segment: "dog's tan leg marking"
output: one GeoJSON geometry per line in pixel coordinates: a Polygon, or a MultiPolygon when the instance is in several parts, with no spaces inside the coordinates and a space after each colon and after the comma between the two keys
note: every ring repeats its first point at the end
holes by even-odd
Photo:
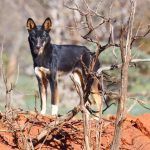
{"type": "Polygon", "coordinates": [[[47,82],[45,71],[44,73],[41,69],[41,67],[35,67],[35,73],[38,77],[40,81],[39,85],[40,87],[39,86],[40,91],[41,101],[41,114],[45,114],[46,112],[46,107],[47,93],[47,88],[48,80],[47,82]]]}
{"type": "Polygon", "coordinates": [[[74,72],[73,75],[75,81],[81,86],[81,82],[80,75],[76,72],[74,72]]]}
{"type": "Polygon", "coordinates": [[[42,67],[39,67],[39,70],[44,73],[45,76],[50,75],[50,70],[46,68],[42,67]]]}
{"type": "Polygon", "coordinates": [[[99,80],[96,78],[95,77],[92,85],[91,88],[91,95],[93,98],[97,106],[98,111],[100,111],[100,108],[102,101],[99,89],[98,86],[99,88],[99,80]]]}
{"type": "Polygon", "coordinates": [[[74,79],[82,88],[83,90],[84,85],[83,76],[82,75],[82,71],[78,69],[76,69],[72,72],[73,74],[74,79]]]}

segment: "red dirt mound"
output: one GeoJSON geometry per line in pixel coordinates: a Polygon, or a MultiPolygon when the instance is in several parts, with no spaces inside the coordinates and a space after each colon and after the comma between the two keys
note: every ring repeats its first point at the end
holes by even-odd
{"type": "MultiPolygon", "coordinates": [[[[36,137],[42,130],[46,125],[54,120],[54,117],[43,116],[35,114],[24,113],[15,114],[8,115],[1,115],[0,120],[0,150],[23,149],[31,149],[28,141],[36,137]]],[[[34,148],[35,149],[49,150],[62,149],[73,149],[78,150],[83,149],[83,121],[78,119],[73,119],[55,128],[50,132],[44,140],[39,142],[34,148]]],[[[145,114],[138,117],[127,116],[126,120],[124,121],[121,142],[121,149],[126,150],[150,150],[150,114],[145,114]]],[[[114,129],[114,125],[115,117],[110,117],[108,120],[104,119],[102,129],[101,136],[102,134],[101,141],[101,149],[105,150],[109,150],[112,140],[114,129]]],[[[95,149],[96,131],[96,121],[92,119],[91,124],[91,145],[93,145],[93,149],[95,149]]]]}

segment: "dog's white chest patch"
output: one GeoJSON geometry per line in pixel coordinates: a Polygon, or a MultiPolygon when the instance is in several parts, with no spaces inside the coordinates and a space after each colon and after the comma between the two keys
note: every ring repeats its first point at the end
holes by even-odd
{"type": "Polygon", "coordinates": [[[34,72],[35,70],[36,77],[37,75],[40,79],[44,76],[43,75],[45,76],[50,75],[50,70],[46,68],[42,67],[35,67],[34,72]]]}

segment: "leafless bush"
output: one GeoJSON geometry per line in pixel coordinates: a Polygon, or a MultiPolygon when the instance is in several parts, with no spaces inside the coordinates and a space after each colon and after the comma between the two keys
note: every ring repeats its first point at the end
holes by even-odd
{"type": "MultiPolygon", "coordinates": [[[[87,73],[89,77],[93,72],[93,67],[100,54],[105,50],[110,47],[119,47],[121,54],[122,64],[118,65],[111,65],[111,66],[107,68],[101,68],[98,70],[96,78],[101,74],[102,75],[104,70],[110,69],[110,70],[121,67],[121,83],[120,92],[118,92],[118,105],[116,122],[114,138],[112,142],[112,146],[111,149],[119,149],[119,145],[121,137],[121,134],[122,124],[125,118],[126,114],[126,110],[125,106],[127,98],[128,76],[128,68],[130,64],[131,63],[135,62],[139,62],[150,61],[149,59],[132,59],[131,52],[132,46],[136,39],[143,37],[144,37],[149,34],[150,30],[149,26],[148,29],[142,36],[136,35],[133,34],[133,27],[134,17],[136,6],[136,1],[130,1],[129,9],[130,13],[129,17],[128,18],[125,22],[122,17],[122,23],[121,21],[120,29],[118,26],[117,30],[120,31],[119,42],[115,43],[114,30],[114,24],[113,26],[114,20],[110,16],[106,17],[107,16],[102,15],[97,11],[99,6],[98,4],[94,11],[89,4],[87,0],[83,0],[83,8],[80,7],[76,2],[72,2],[71,6],[66,3],[65,6],[73,11],[77,11],[80,15],[82,19],[82,24],[79,23],[80,22],[75,21],[76,26],[76,30],[85,29],[85,34],[80,36],[82,37],[86,40],[90,42],[95,43],[97,47],[95,55],[94,55],[87,73]],[[100,29],[104,26],[108,26],[110,27],[107,33],[105,33],[109,35],[107,40],[108,42],[104,45],[100,44],[102,43],[98,37],[97,31],[95,30],[100,29]],[[94,20],[95,16],[99,22],[96,26],[94,20]],[[78,27],[78,23],[79,24],[80,27],[78,27]]],[[[101,126],[101,112],[100,110],[99,122],[97,138],[97,144],[96,149],[100,149],[100,133],[103,131],[98,131],[101,129],[100,124],[101,126]]],[[[103,82],[103,80],[102,79],[100,82],[101,86],[103,82]]],[[[103,89],[102,87],[100,93],[103,93],[103,89]]],[[[84,92],[86,93],[88,90],[87,88],[84,92]]],[[[90,149],[89,145],[86,149],[90,149]]],[[[87,135],[86,131],[85,130],[85,135],[87,135]]],[[[90,144],[90,140],[88,140],[89,144],[88,145],[90,144]]],[[[84,119],[85,123],[87,122],[84,119]]],[[[103,94],[102,95],[103,98],[103,94]]]]}

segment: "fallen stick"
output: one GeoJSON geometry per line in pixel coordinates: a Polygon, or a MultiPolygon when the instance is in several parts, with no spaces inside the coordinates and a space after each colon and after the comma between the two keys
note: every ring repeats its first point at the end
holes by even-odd
{"type": "Polygon", "coordinates": [[[80,111],[81,107],[79,104],[78,106],[74,107],[75,108],[66,114],[60,117],[59,117],[55,120],[48,124],[48,126],[44,128],[38,136],[32,140],[33,145],[35,146],[41,141],[54,129],[59,125],[66,122],[67,121],[69,121],[71,119],[80,111]]]}

